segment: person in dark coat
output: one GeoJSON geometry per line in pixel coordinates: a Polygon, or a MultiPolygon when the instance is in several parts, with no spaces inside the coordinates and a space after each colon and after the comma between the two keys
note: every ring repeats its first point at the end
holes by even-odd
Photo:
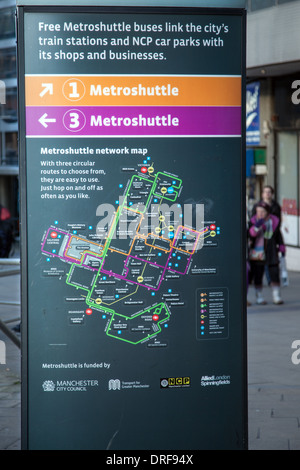
{"type": "Polygon", "coordinates": [[[275,215],[271,214],[271,208],[265,201],[260,201],[256,206],[256,213],[251,217],[249,225],[249,238],[250,242],[249,251],[250,275],[252,281],[253,278],[256,294],[256,299],[257,303],[262,305],[266,303],[262,294],[263,284],[263,278],[265,267],[267,265],[272,289],[273,301],[276,304],[283,304],[280,292],[279,259],[279,252],[285,254],[285,248],[280,230],[280,219],[275,215]]]}
{"type": "MultiPolygon", "coordinates": [[[[265,185],[263,188],[261,197],[261,201],[263,201],[267,203],[270,207],[270,214],[274,215],[279,218],[279,231],[280,229],[282,216],[281,211],[281,207],[279,203],[274,199],[274,193],[275,195],[274,189],[273,187],[269,185],[265,185]]],[[[266,263],[265,268],[265,273],[269,286],[271,282],[268,266],[266,263]]],[[[277,268],[274,267],[273,269],[278,269],[278,276],[280,276],[280,265],[278,262],[277,268]]],[[[256,208],[257,204],[255,204],[253,208],[252,215],[255,215],[256,211],[256,208]]],[[[285,251],[283,252],[282,250],[281,256],[284,257],[285,255],[285,251]]],[[[281,233],[282,240],[282,244],[284,244],[284,240],[282,235],[281,233]]]]}
{"type": "MultiPolygon", "coordinates": [[[[274,199],[274,189],[273,187],[269,185],[265,185],[263,188],[261,196],[261,201],[265,202],[269,205],[270,209],[270,214],[274,215],[279,218],[279,225],[281,225],[281,207],[279,203],[274,199]]],[[[256,207],[258,203],[253,206],[252,215],[252,216],[255,215],[256,211],[256,207]]]]}

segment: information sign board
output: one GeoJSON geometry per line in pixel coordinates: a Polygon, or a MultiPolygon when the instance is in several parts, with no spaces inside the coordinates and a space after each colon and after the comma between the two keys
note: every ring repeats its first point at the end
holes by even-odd
{"type": "Polygon", "coordinates": [[[244,203],[245,145],[244,117],[245,13],[242,9],[131,7],[44,7],[23,5],[18,7],[18,34],[20,113],[20,156],[22,223],[23,447],[30,449],[244,449],[246,445],[245,241],[244,203]]]}

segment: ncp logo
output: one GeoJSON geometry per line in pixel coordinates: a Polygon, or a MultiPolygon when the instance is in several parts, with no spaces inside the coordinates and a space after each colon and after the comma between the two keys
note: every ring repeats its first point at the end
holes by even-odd
{"type": "Polygon", "coordinates": [[[6,364],[6,347],[5,342],[1,340],[0,343],[0,364],[6,364]]]}
{"type": "Polygon", "coordinates": [[[120,390],[121,386],[120,380],[118,379],[111,379],[110,381],[109,379],[108,388],[110,390],[120,390]]]}

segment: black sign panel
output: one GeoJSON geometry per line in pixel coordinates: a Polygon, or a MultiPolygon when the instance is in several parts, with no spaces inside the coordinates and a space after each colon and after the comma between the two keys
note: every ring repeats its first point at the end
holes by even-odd
{"type": "Polygon", "coordinates": [[[245,19],[244,10],[145,8],[101,8],[19,7],[20,162],[22,197],[22,243],[23,353],[23,445],[29,449],[243,449],[246,445],[246,411],[244,183],[244,79],[245,19]]]}

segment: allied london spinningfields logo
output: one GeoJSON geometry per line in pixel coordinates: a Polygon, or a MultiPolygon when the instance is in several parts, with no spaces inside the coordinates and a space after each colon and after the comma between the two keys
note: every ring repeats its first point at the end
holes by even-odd
{"type": "Polygon", "coordinates": [[[98,380],[90,379],[81,379],[79,380],[63,380],[55,382],[51,380],[46,380],[42,383],[42,387],[45,392],[52,392],[56,391],[61,392],[84,392],[88,390],[88,388],[100,386],[98,380]]]}

